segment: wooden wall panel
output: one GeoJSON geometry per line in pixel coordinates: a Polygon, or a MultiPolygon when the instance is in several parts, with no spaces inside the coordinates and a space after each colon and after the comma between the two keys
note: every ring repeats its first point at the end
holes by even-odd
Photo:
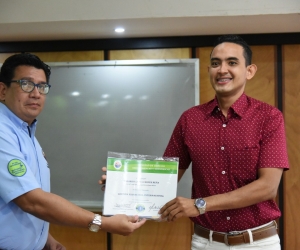
{"type": "Polygon", "coordinates": [[[206,103],[207,102],[211,100],[215,97],[215,92],[211,85],[209,77],[208,68],[210,64],[210,54],[213,48],[211,47],[204,47],[202,48],[198,48],[196,53],[198,58],[199,58],[199,71],[200,77],[199,81],[200,85],[200,94],[199,92],[200,100],[200,104],[206,103]]]}
{"type": "Polygon", "coordinates": [[[156,49],[134,50],[120,50],[110,51],[109,54],[109,60],[125,60],[146,59],[184,59],[191,58],[191,50],[188,48],[183,48],[181,49],[156,49]]]}
{"type": "Polygon", "coordinates": [[[73,52],[38,52],[33,54],[37,55],[42,60],[45,62],[61,62],[82,61],[99,61],[104,60],[104,52],[102,51],[77,51],[73,52]]]}
{"type": "Polygon", "coordinates": [[[276,93],[275,82],[275,76],[276,78],[275,69],[275,52],[276,46],[253,46],[251,47],[253,54],[252,63],[256,64],[258,69],[255,76],[251,80],[247,82],[245,92],[248,95],[252,97],[265,102],[271,105],[275,106],[276,102],[276,98],[275,93],[276,93]]]}
{"type": "Polygon", "coordinates": [[[283,73],[284,95],[284,112],[287,140],[288,151],[290,167],[290,170],[284,173],[284,240],[285,250],[293,250],[300,249],[300,218],[299,214],[300,200],[300,170],[299,166],[300,162],[300,59],[300,45],[285,45],[283,48],[283,73]]]}
{"type": "Polygon", "coordinates": [[[0,53],[0,64],[2,64],[5,60],[5,59],[14,54],[15,53],[0,53]]]}
{"type": "MultiPolygon", "coordinates": [[[[100,61],[104,60],[104,52],[102,51],[78,51],[74,52],[34,52],[33,54],[37,55],[42,60],[45,62],[60,62],[81,61],[100,61]]],[[[0,63],[3,63],[6,58],[14,54],[15,53],[0,53],[0,63]]]]}
{"type": "Polygon", "coordinates": [[[131,235],[127,237],[116,235],[112,235],[112,250],[178,250],[191,250],[191,238],[193,230],[193,225],[189,218],[181,218],[176,221],[171,223],[165,222],[161,222],[147,221],[145,225],[140,228],[131,235]]]}
{"type": "Polygon", "coordinates": [[[68,249],[73,250],[79,250],[90,249],[97,250],[95,249],[102,250],[107,249],[107,235],[105,231],[100,231],[97,233],[90,232],[88,229],[68,227],[51,224],[50,227],[50,232],[53,237],[62,244],[68,249]]]}

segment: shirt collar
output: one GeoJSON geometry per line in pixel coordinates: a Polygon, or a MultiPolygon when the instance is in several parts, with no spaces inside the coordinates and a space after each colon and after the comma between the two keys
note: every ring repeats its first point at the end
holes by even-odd
{"type": "MultiPolygon", "coordinates": [[[[241,117],[244,115],[247,109],[248,105],[248,97],[247,97],[244,92],[233,104],[230,108],[232,110],[231,112],[236,114],[241,117]]],[[[208,103],[207,106],[207,115],[211,115],[215,113],[217,109],[218,110],[219,110],[218,101],[216,95],[215,98],[208,103]]]]}
{"type": "Polygon", "coordinates": [[[206,115],[209,116],[213,114],[219,109],[218,104],[217,98],[215,95],[215,98],[209,102],[208,102],[207,107],[206,111],[207,109],[206,115]]]}
{"type": "Polygon", "coordinates": [[[24,121],[17,116],[4,104],[0,102],[0,111],[7,116],[9,120],[10,120],[18,127],[26,127],[28,126],[32,129],[35,129],[37,122],[36,118],[30,126],[28,124],[28,123],[24,121]]]}
{"type": "Polygon", "coordinates": [[[244,116],[249,105],[249,98],[243,93],[233,104],[231,107],[236,114],[241,117],[243,117],[243,114],[244,116]]]}

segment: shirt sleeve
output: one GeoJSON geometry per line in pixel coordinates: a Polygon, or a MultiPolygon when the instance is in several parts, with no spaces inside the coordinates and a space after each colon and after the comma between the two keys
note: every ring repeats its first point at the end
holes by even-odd
{"type": "Polygon", "coordinates": [[[179,159],[179,168],[182,169],[187,169],[191,163],[191,159],[188,150],[188,148],[185,142],[185,137],[184,137],[187,127],[187,120],[185,114],[184,112],[178,121],[174,129],[168,144],[164,153],[164,157],[178,157],[179,159]]]}
{"type": "Polygon", "coordinates": [[[258,167],[262,168],[280,168],[289,169],[286,141],[284,122],[283,115],[278,109],[274,108],[266,118],[262,128],[262,134],[261,147],[259,161],[258,167]]]}
{"type": "Polygon", "coordinates": [[[35,176],[26,160],[26,156],[24,156],[20,149],[19,141],[16,135],[12,133],[8,133],[1,130],[0,133],[0,181],[0,197],[7,203],[19,196],[36,188],[40,188],[40,184],[36,180],[35,176]],[[10,167],[13,161],[16,163],[22,164],[22,168],[23,168],[21,172],[13,171],[10,167]]]}

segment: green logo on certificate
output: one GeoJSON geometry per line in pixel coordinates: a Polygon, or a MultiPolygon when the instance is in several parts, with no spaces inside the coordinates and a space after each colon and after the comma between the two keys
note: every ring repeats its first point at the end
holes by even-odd
{"type": "Polygon", "coordinates": [[[24,175],[25,175],[25,174],[27,170],[27,169],[24,163],[21,161],[17,159],[15,159],[11,160],[8,164],[8,169],[9,173],[13,176],[20,177],[24,175]]]}
{"type": "Polygon", "coordinates": [[[114,168],[118,170],[119,169],[122,167],[122,162],[120,160],[116,160],[115,162],[114,160],[114,168]]]}

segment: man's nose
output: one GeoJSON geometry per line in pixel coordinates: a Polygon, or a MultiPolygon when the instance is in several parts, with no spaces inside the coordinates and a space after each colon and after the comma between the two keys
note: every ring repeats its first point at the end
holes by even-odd
{"type": "Polygon", "coordinates": [[[30,95],[32,96],[36,96],[34,97],[38,96],[38,98],[41,94],[39,91],[37,86],[36,85],[31,93],[30,91],[30,95]]]}
{"type": "Polygon", "coordinates": [[[229,71],[228,70],[227,64],[225,62],[221,62],[223,63],[220,63],[219,70],[217,70],[221,73],[229,71]]]}

